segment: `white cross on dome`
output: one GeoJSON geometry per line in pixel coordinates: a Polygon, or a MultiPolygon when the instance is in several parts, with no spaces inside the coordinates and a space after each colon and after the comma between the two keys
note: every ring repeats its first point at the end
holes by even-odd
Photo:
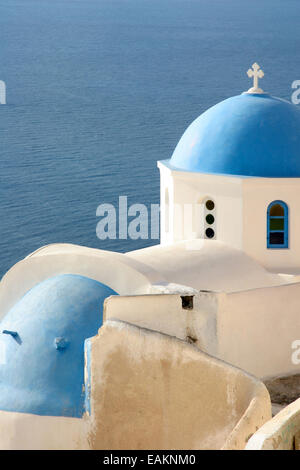
{"type": "Polygon", "coordinates": [[[258,79],[264,77],[264,73],[263,71],[257,63],[255,62],[252,66],[247,72],[248,77],[251,78],[253,77],[253,87],[248,90],[247,93],[256,93],[260,94],[265,92],[258,86],[258,79]]]}

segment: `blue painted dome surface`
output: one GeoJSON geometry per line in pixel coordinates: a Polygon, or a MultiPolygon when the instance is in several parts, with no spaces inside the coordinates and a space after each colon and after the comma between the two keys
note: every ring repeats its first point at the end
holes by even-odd
{"type": "Polygon", "coordinates": [[[172,168],[195,172],[236,175],[256,177],[300,177],[300,109],[287,101],[265,94],[243,94],[225,100],[209,109],[197,118],[187,129],[180,140],[169,162],[172,168]]]}
{"type": "Polygon", "coordinates": [[[47,279],[33,288],[9,311],[0,324],[0,341],[1,351],[0,372],[0,410],[31,413],[40,415],[81,417],[84,411],[84,340],[95,335],[102,323],[102,307],[105,298],[116,293],[108,287],[94,280],[77,275],[66,274],[47,279]],[[18,336],[2,333],[3,330],[17,332],[18,336]]]}

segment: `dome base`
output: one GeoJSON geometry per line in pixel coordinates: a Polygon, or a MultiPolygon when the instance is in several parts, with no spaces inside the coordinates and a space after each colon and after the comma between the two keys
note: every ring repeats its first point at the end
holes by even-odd
{"type": "Polygon", "coordinates": [[[244,93],[253,94],[265,94],[265,92],[260,88],[253,87],[251,88],[246,92],[244,93]]]}

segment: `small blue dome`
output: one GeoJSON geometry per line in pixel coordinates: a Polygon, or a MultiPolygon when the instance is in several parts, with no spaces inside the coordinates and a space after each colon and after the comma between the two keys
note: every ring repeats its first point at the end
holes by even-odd
{"type": "Polygon", "coordinates": [[[300,177],[300,109],[287,101],[265,94],[249,94],[244,94],[227,99],[209,109],[197,118],[187,129],[180,140],[169,162],[172,168],[195,172],[236,175],[258,177],[300,177]]]}
{"type": "Polygon", "coordinates": [[[102,307],[105,298],[116,293],[108,287],[94,280],[77,275],[65,274],[46,280],[35,286],[9,311],[0,324],[0,345],[1,349],[0,372],[0,410],[31,413],[40,415],[81,417],[84,411],[84,342],[86,338],[96,335],[102,323],[102,307]]]}

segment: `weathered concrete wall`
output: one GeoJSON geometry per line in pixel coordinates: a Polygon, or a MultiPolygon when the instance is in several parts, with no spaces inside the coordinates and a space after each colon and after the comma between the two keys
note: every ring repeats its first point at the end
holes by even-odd
{"type": "Polygon", "coordinates": [[[245,450],[300,450],[300,399],[298,399],[278,413],[274,418],[263,425],[250,439],[245,450]]]}
{"type": "Polygon", "coordinates": [[[282,286],[254,289],[230,294],[209,292],[201,292],[193,297],[193,309],[183,309],[182,304],[182,299],[180,295],[128,296],[106,299],[104,319],[119,319],[143,327],[171,335],[186,341],[191,341],[202,350],[262,378],[287,375],[299,372],[299,364],[293,364],[292,357],[294,350],[291,346],[295,340],[300,340],[300,317],[299,313],[300,293],[300,283],[282,286]]]}
{"type": "Polygon", "coordinates": [[[253,377],[202,352],[195,347],[172,337],[136,327],[122,322],[108,321],[99,331],[98,336],[90,339],[90,358],[89,371],[91,387],[90,403],[91,407],[90,428],[88,438],[91,449],[217,449],[224,448],[243,449],[250,435],[272,416],[269,395],[264,385],[253,377]]]}

